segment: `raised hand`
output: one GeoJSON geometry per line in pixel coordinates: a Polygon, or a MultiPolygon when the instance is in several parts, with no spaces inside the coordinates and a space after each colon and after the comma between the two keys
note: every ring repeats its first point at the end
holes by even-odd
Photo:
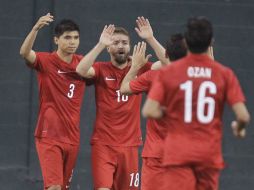
{"type": "Polygon", "coordinates": [[[233,133],[236,137],[240,138],[244,138],[246,135],[246,131],[245,127],[241,127],[237,121],[232,121],[231,125],[232,131],[233,129],[233,133]]]}
{"type": "Polygon", "coordinates": [[[107,46],[111,45],[113,41],[112,40],[112,36],[114,32],[115,28],[115,26],[111,24],[108,26],[106,25],[103,30],[101,34],[99,42],[104,45],[107,46]]]}
{"type": "Polygon", "coordinates": [[[46,25],[48,25],[55,20],[53,20],[54,17],[49,13],[47,13],[47,14],[39,18],[39,19],[35,25],[34,25],[33,29],[37,31],[46,25]]]}
{"type": "Polygon", "coordinates": [[[146,43],[144,42],[139,42],[138,44],[134,46],[134,48],[132,58],[132,67],[133,67],[138,70],[144,66],[148,61],[151,56],[150,54],[146,56],[145,57],[146,49],[146,43]]]}
{"type": "Polygon", "coordinates": [[[138,17],[136,21],[137,27],[135,27],[135,29],[138,34],[141,38],[146,40],[152,38],[153,36],[153,31],[148,19],[147,19],[142,16],[143,17],[138,17]]]}

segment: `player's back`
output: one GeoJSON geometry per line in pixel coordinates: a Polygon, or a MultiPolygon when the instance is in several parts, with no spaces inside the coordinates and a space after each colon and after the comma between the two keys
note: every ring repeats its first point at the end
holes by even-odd
{"type": "Polygon", "coordinates": [[[190,54],[185,58],[174,63],[161,71],[162,84],[166,89],[165,93],[166,95],[163,103],[167,108],[166,114],[168,126],[168,134],[166,142],[165,157],[165,162],[172,164],[181,164],[191,162],[195,163],[197,162],[216,167],[223,167],[223,161],[221,151],[222,121],[222,114],[225,101],[230,101],[228,95],[230,90],[229,85],[234,76],[233,72],[229,69],[214,61],[205,55],[200,55],[190,54]]]}

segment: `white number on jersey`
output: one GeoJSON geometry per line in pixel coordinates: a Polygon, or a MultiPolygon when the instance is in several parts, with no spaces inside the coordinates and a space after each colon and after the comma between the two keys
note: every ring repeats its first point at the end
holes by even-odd
{"type": "MultiPolygon", "coordinates": [[[[216,86],[213,82],[209,81],[206,81],[202,82],[198,90],[197,109],[197,119],[202,123],[206,124],[212,121],[214,117],[215,109],[215,102],[214,98],[205,96],[207,89],[210,94],[216,94],[217,90],[216,86]],[[207,104],[207,112],[205,116],[205,108],[207,104]]],[[[192,98],[193,92],[193,81],[192,83],[191,79],[180,85],[180,89],[185,91],[184,116],[184,120],[187,124],[192,122],[192,106],[193,96],[192,98]]]]}
{"type": "Polygon", "coordinates": [[[120,90],[118,90],[116,91],[117,95],[117,102],[122,102],[120,101],[127,102],[128,100],[128,96],[126,95],[121,95],[120,90]]]}
{"type": "Polygon", "coordinates": [[[134,186],[137,187],[139,186],[139,173],[134,174],[136,173],[131,173],[130,176],[131,177],[130,182],[130,187],[134,186]]]}
{"type": "Polygon", "coordinates": [[[75,85],[74,84],[70,84],[69,87],[69,92],[67,94],[68,97],[71,98],[73,97],[74,93],[75,85]]]}

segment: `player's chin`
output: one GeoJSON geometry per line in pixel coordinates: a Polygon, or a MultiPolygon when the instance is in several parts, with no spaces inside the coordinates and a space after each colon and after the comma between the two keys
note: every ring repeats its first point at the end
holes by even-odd
{"type": "Polygon", "coordinates": [[[126,55],[119,55],[115,56],[115,59],[117,63],[122,64],[126,63],[127,59],[128,61],[128,56],[126,55]]]}
{"type": "Polygon", "coordinates": [[[74,54],[77,50],[77,48],[68,48],[67,51],[67,53],[72,54],[74,54]]]}

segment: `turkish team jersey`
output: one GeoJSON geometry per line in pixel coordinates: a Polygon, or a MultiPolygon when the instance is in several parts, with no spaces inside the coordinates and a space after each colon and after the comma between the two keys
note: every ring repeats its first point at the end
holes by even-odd
{"type": "Polygon", "coordinates": [[[152,87],[149,94],[149,98],[159,102],[166,107],[165,118],[168,129],[167,135],[164,146],[164,152],[163,159],[165,165],[197,164],[205,165],[209,167],[223,168],[224,164],[222,156],[221,144],[222,134],[222,118],[224,103],[226,102],[231,106],[236,103],[245,101],[245,99],[238,81],[232,70],[212,60],[207,55],[201,55],[191,54],[186,57],[167,66],[161,70],[157,78],[153,82],[152,87]]]}
{"type": "Polygon", "coordinates": [[[28,65],[37,71],[39,91],[39,99],[40,103],[39,108],[39,113],[35,135],[36,137],[53,139],[62,142],[76,145],[79,144],[80,134],[79,124],[80,122],[80,112],[85,86],[85,82],[76,72],[76,67],[83,56],[74,55],[70,64],[65,62],[59,58],[56,52],[51,53],[41,52],[36,52],[36,60],[34,64],[28,65]]]}
{"type": "MultiPolygon", "coordinates": [[[[149,157],[160,158],[162,157],[163,149],[162,145],[164,140],[167,133],[167,127],[165,122],[164,119],[159,120],[151,119],[147,119],[146,126],[146,137],[144,147],[142,153],[142,157],[149,157]]],[[[129,85],[132,92],[137,94],[143,92],[148,92],[150,89],[153,81],[159,72],[159,70],[151,70],[144,73],[130,82],[129,85]]]]}
{"type": "MultiPolygon", "coordinates": [[[[130,65],[128,65],[124,68],[120,69],[116,67],[110,62],[96,62],[93,66],[95,73],[95,78],[94,76],[95,83],[96,105],[96,118],[91,142],[92,144],[97,143],[106,145],[119,146],[136,146],[141,144],[142,142],[140,126],[140,113],[141,95],[133,95],[129,96],[120,94],[120,87],[123,79],[130,69],[130,65]]],[[[147,63],[139,72],[138,75],[139,75],[151,68],[151,64],[147,63]]]]}

